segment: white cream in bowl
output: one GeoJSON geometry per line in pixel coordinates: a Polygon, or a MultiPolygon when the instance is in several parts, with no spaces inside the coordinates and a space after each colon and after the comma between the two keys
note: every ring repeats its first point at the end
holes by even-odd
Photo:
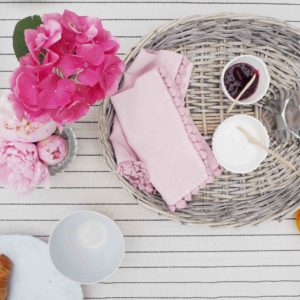
{"type": "Polygon", "coordinates": [[[269,147],[269,137],[266,129],[262,123],[256,118],[246,115],[236,115],[227,119],[219,125],[214,134],[212,143],[214,155],[221,166],[227,170],[236,173],[247,173],[253,171],[259,167],[262,162],[267,156],[267,152],[259,147],[248,142],[246,136],[237,127],[241,127],[244,129],[266,146],[269,147]]]}

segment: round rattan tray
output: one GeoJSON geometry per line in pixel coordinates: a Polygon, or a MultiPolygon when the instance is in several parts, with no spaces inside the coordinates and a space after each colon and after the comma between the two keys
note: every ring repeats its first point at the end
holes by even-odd
{"type": "MultiPolygon", "coordinates": [[[[205,138],[211,143],[212,134],[218,125],[229,116],[226,112],[230,104],[223,94],[220,85],[220,75],[223,67],[231,58],[244,54],[251,54],[262,58],[267,64],[271,77],[271,83],[268,93],[257,105],[243,106],[236,105],[230,115],[242,113],[254,116],[266,123],[272,119],[272,109],[284,95],[288,94],[296,88],[299,82],[300,68],[300,29],[296,29],[277,19],[245,15],[223,14],[205,17],[196,16],[172,21],[145,36],[127,56],[125,61],[128,66],[142,48],[166,49],[181,53],[187,56],[194,64],[192,76],[186,98],[186,105],[190,110],[194,121],[205,138]]],[[[134,188],[124,178],[119,177],[129,192],[138,202],[159,213],[183,223],[206,224],[214,226],[240,226],[259,223],[268,220],[275,219],[279,220],[287,214],[295,210],[300,203],[300,177],[269,156],[255,172],[242,175],[225,172],[212,184],[195,196],[184,210],[171,213],[159,195],[147,195],[134,188]]],[[[101,107],[100,116],[100,135],[104,148],[104,154],[107,164],[112,170],[116,170],[116,163],[109,137],[111,131],[114,114],[114,110],[108,98],[101,107]]],[[[270,130],[271,142],[271,148],[300,169],[300,153],[299,140],[278,140],[275,133],[270,130]]]]}

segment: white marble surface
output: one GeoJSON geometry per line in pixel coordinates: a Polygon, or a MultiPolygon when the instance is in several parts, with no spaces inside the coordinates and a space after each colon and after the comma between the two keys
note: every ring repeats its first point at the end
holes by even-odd
{"type": "Polygon", "coordinates": [[[80,285],[72,282],[61,275],[55,268],[51,261],[47,244],[39,239],[30,236],[22,235],[2,235],[0,238],[0,251],[8,256],[13,262],[12,272],[9,284],[9,300],[74,300],[81,300],[84,298],[80,285]]]}

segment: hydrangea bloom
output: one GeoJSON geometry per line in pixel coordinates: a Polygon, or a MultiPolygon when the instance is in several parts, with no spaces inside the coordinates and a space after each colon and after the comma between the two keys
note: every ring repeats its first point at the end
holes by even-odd
{"type": "Polygon", "coordinates": [[[90,105],[116,92],[119,78],[124,69],[124,64],[116,54],[120,44],[103,27],[100,19],[83,16],[79,16],[67,10],[62,14],[47,14],[42,17],[43,24],[34,29],[25,30],[25,40],[29,50],[28,54],[21,59],[19,68],[13,72],[10,83],[11,91],[10,97],[18,117],[41,122],[54,121],[60,125],[76,121],[87,113],[90,105]]]}

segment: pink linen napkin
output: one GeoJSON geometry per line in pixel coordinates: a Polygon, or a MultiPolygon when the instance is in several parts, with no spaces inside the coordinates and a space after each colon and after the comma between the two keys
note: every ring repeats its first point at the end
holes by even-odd
{"type": "Polygon", "coordinates": [[[184,107],[184,97],[187,90],[192,69],[192,64],[187,58],[174,52],[162,50],[158,51],[147,50],[143,49],[125,73],[122,89],[115,95],[111,99],[116,112],[111,138],[118,166],[118,172],[127,180],[136,187],[145,192],[151,193],[157,190],[172,211],[186,207],[186,201],[190,201],[192,196],[207,184],[213,182],[215,176],[220,175],[221,171],[209,147],[193,122],[189,110],[184,107]]]}

